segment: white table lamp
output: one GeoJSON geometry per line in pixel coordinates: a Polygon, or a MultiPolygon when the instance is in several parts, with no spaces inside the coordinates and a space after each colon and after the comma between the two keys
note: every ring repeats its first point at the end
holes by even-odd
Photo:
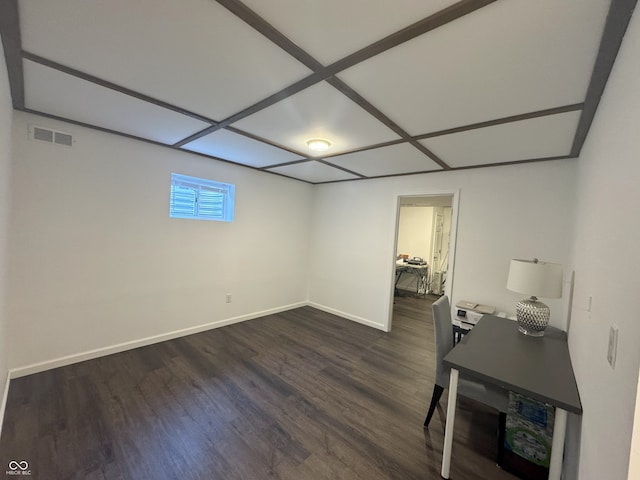
{"type": "Polygon", "coordinates": [[[507,289],[519,293],[531,295],[529,299],[521,300],[516,306],[516,315],[519,326],[519,331],[526,335],[535,336],[543,336],[550,319],[550,310],[547,305],[539,301],[536,297],[553,298],[560,298],[562,294],[563,266],[555,263],[541,262],[536,258],[532,260],[512,259],[507,284],[507,289]]]}

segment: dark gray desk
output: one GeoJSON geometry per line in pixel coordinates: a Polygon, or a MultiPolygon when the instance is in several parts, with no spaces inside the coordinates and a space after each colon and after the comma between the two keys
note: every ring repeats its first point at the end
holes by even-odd
{"type": "Polygon", "coordinates": [[[441,474],[443,478],[449,478],[449,472],[456,401],[458,376],[459,371],[481,380],[544,402],[556,407],[553,442],[549,476],[550,480],[560,479],[567,410],[580,415],[582,408],[572,367],[565,333],[556,329],[548,328],[543,337],[529,337],[519,333],[517,323],[514,321],[485,314],[477,324],[444,359],[444,363],[452,368],[450,377],[449,398],[441,474]]]}

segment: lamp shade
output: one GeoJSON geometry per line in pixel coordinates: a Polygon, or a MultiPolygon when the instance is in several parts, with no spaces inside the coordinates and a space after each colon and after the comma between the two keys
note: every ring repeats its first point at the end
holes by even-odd
{"type": "Polygon", "coordinates": [[[536,259],[532,260],[512,259],[511,261],[507,285],[507,289],[516,292],[543,298],[560,298],[562,294],[563,269],[561,264],[541,262],[536,259]]]}

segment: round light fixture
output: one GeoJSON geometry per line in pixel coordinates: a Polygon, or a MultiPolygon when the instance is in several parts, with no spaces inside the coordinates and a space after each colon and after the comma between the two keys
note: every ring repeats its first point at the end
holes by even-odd
{"type": "Polygon", "coordinates": [[[331,144],[328,140],[316,138],[315,139],[311,139],[306,142],[309,149],[315,152],[322,152],[328,150],[331,144]]]}

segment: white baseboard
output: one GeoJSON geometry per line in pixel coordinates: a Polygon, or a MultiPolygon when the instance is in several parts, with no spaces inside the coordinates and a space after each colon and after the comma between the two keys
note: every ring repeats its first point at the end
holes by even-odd
{"type": "Polygon", "coordinates": [[[312,302],[301,302],[240,316],[229,318],[153,336],[87,351],[15,368],[9,370],[1,409],[4,409],[10,379],[17,378],[76,363],[149,345],[225,326],[305,306],[309,306],[376,329],[386,331],[384,325],[332,308],[312,302]]]}
{"type": "Polygon", "coordinates": [[[297,303],[253,313],[212,322],[196,326],[118,344],[70,355],[11,369],[8,377],[12,379],[88,360],[173,339],[221,327],[228,325],[277,313],[308,305],[307,301],[297,303]]]}
{"type": "Polygon", "coordinates": [[[301,302],[297,303],[227,319],[221,320],[145,338],[87,351],[29,365],[10,369],[7,374],[0,406],[0,434],[1,434],[11,378],[12,379],[76,363],[149,345],[241,322],[305,306],[309,306],[373,328],[386,331],[384,325],[313,302],[301,302]]]}
{"type": "Polygon", "coordinates": [[[373,322],[367,319],[357,316],[329,307],[313,302],[308,302],[307,304],[312,307],[325,312],[330,313],[355,322],[383,331],[387,331],[385,325],[379,323],[373,322]]]}

